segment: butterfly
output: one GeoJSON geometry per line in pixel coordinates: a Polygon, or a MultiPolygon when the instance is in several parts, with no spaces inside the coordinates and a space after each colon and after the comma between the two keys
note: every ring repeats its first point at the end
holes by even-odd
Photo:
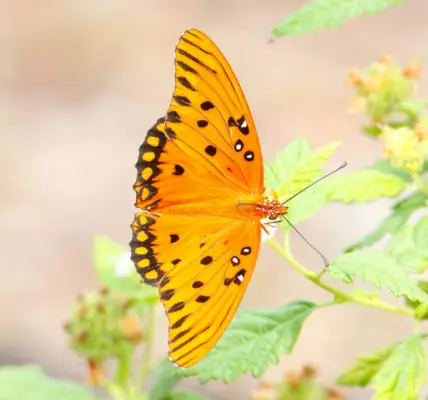
{"type": "Polygon", "coordinates": [[[280,202],[273,191],[264,189],[263,159],[258,136],[248,105],[238,81],[225,57],[211,39],[200,30],[190,29],[181,36],[175,51],[175,87],[171,102],[165,117],[160,118],[149,131],[139,150],[135,188],[137,207],[142,210],[136,214],[132,224],[131,257],[144,282],[157,288],[169,321],[169,357],[178,367],[190,367],[204,358],[221,337],[233,318],[245,292],[256,264],[261,242],[262,230],[268,231],[264,221],[274,222],[287,212],[287,206],[280,202]]]}

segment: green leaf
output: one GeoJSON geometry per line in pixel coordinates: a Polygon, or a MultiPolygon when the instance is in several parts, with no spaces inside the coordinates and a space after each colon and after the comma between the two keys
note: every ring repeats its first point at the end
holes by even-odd
{"type": "Polygon", "coordinates": [[[241,310],[218,343],[203,361],[193,367],[181,371],[187,376],[197,375],[201,383],[213,380],[222,380],[228,384],[243,374],[250,373],[256,378],[264,374],[271,365],[277,365],[282,354],[291,352],[299,336],[303,323],[316,306],[313,302],[306,301],[294,301],[278,309],[267,309],[241,310]]]}
{"type": "Polygon", "coordinates": [[[427,99],[419,98],[410,98],[412,99],[408,99],[401,102],[397,105],[397,111],[400,111],[407,115],[408,117],[412,119],[416,119],[421,113],[424,109],[428,107],[428,101],[427,99]]]}
{"type": "Polygon", "coordinates": [[[135,300],[135,304],[137,308],[144,308],[146,305],[158,302],[158,294],[156,288],[154,288],[142,283],[133,263],[130,259],[130,253],[122,246],[108,237],[103,235],[95,236],[93,249],[94,263],[101,284],[114,291],[122,292],[135,300]]]}
{"type": "MultiPolygon", "coordinates": [[[[320,184],[319,186],[317,185],[303,192],[290,203],[288,212],[286,216],[292,224],[296,224],[306,220],[310,218],[323,207],[324,207],[327,202],[327,186],[320,184]]],[[[291,227],[287,224],[282,223],[281,226],[287,230],[291,227]]]]}
{"type": "Polygon", "coordinates": [[[366,14],[373,14],[381,11],[389,6],[401,3],[403,0],[312,0],[290,15],[279,25],[273,29],[272,34],[275,37],[287,35],[299,35],[327,28],[337,28],[346,21],[366,14]]]}
{"type": "Polygon", "coordinates": [[[304,157],[299,157],[299,161],[293,165],[295,167],[289,170],[286,179],[283,179],[282,181],[276,189],[279,195],[285,199],[299,192],[315,180],[323,171],[322,167],[328,160],[340,144],[340,142],[333,142],[316,150],[304,157]]]}
{"type": "MultiPolygon", "coordinates": [[[[272,188],[277,191],[280,196],[284,200],[299,192],[311,183],[322,173],[322,166],[334,152],[340,143],[334,142],[314,151],[311,151],[307,141],[300,139],[296,139],[287,146],[286,149],[279,153],[274,161],[265,165],[265,186],[272,188]]],[[[303,192],[291,202],[289,212],[287,216],[292,223],[298,223],[309,218],[325,205],[327,201],[325,185],[320,184],[303,192]]],[[[286,230],[290,229],[288,225],[280,224],[286,230]]]]}
{"type": "Polygon", "coordinates": [[[343,372],[337,379],[336,383],[340,385],[364,387],[368,385],[373,377],[379,370],[385,361],[400,343],[394,343],[394,344],[379,350],[369,355],[358,357],[356,363],[351,367],[343,372]]]}
{"type": "Polygon", "coordinates": [[[428,216],[425,216],[415,225],[414,230],[414,236],[413,236],[415,244],[426,249],[428,249],[428,216]]]}
{"type": "Polygon", "coordinates": [[[380,225],[375,230],[371,232],[358,242],[348,247],[344,252],[351,252],[363,247],[372,245],[381,239],[387,234],[393,234],[398,232],[405,224],[413,212],[419,208],[425,207],[426,201],[426,197],[420,193],[413,193],[413,194],[397,203],[393,208],[392,213],[382,221],[380,225]]]}
{"type": "Polygon", "coordinates": [[[376,393],[373,400],[417,400],[419,396],[419,388],[426,382],[426,360],[423,342],[420,336],[415,334],[411,336],[404,342],[398,345],[391,354],[384,362],[380,369],[373,379],[371,386],[375,389],[376,393]]]}
{"type": "MultiPolygon", "coordinates": [[[[170,395],[163,399],[164,400],[208,400],[208,397],[198,393],[189,391],[181,391],[179,392],[172,392],[170,395]]],[[[152,400],[152,398],[149,399],[152,400]]]]}
{"type": "Polygon", "coordinates": [[[363,132],[364,132],[371,136],[375,137],[379,136],[382,132],[382,130],[379,126],[375,125],[368,125],[363,127],[363,132]]]}
{"type": "Polygon", "coordinates": [[[328,197],[330,201],[339,201],[345,203],[360,203],[369,202],[384,197],[395,197],[399,195],[402,190],[406,187],[406,182],[396,176],[369,169],[352,172],[345,175],[330,178],[328,197]]]}
{"type": "Polygon", "coordinates": [[[150,390],[149,395],[150,400],[163,400],[167,399],[172,392],[174,388],[177,384],[183,377],[182,370],[174,365],[167,357],[158,365],[154,373],[152,380],[152,386],[150,390]]]}
{"type": "Polygon", "coordinates": [[[399,177],[403,180],[407,182],[411,182],[412,178],[410,174],[405,170],[401,168],[392,165],[389,159],[377,159],[371,168],[378,171],[388,174],[395,175],[399,177]]]}
{"type": "Polygon", "coordinates": [[[305,159],[309,156],[311,152],[309,144],[305,139],[297,138],[288,144],[286,148],[278,153],[274,161],[265,164],[265,186],[276,190],[280,184],[286,180],[291,174],[294,169],[298,166],[301,159],[305,159]]]}
{"type": "Polygon", "coordinates": [[[93,400],[95,399],[89,391],[83,387],[68,381],[62,380],[55,380],[45,375],[39,367],[33,366],[26,366],[18,367],[9,366],[0,368],[0,399],[5,400],[74,400],[93,400]]]}
{"type": "Polygon", "coordinates": [[[396,258],[399,263],[407,273],[412,273],[421,274],[428,266],[428,246],[417,244],[415,237],[415,229],[418,224],[415,226],[404,226],[396,235],[392,237],[388,244],[386,249],[387,253],[396,258]]]}
{"type": "Polygon", "coordinates": [[[368,250],[356,252],[345,254],[332,262],[328,270],[332,278],[348,283],[352,283],[357,274],[363,282],[369,282],[378,288],[387,287],[394,296],[405,296],[411,300],[428,303],[428,296],[418,287],[416,282],[409,278],[395,259],[387,254],[377,252],[368,250]]]}

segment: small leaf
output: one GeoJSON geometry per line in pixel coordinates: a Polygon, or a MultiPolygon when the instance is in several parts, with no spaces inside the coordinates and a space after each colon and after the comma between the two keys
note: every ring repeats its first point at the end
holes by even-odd
{"type": "Polygon", "coordinates": [[[40,368],[35,366],[25,366],[17,367],[8,366],[0,368],[0,399],[9,400],[65,400],[96,400],[86,388],[65,380],[57,380],[46,376],[40,368]]]}
{"type": "Polygon", "coordinates": [[[265,164],[265,185],[266,187],[275,189],[290,176],[293,170],[298,166],[301,159],[304,159],[309,156],[311,152],[310,149],[309,144],[305,139],[297,138],[288,144],[286,148],[278,153],[274,161],[265,164]]]}
{"type": "Polygon", "coordinates": [[[279,195],[285,199],[299,192],[315,180],[323,171],[322,167],[332,155],[340,144],[340,142],[333,142],[312,152],[305,157],[301,157],[298,163],[295,164],[293,169],[289,170],[287,178],[283,180],[276,189],[279,195]]]}
{"type": "MultiPolygon", "coordinates": [[[[198,393],[189,391],[182,391],[178,392],[173,392],[168,396],[161,400],[208,400],[208,397],[198,393]]],[[[154,400],[151,397],[150,400],[154,400]]]]}
{"type": "Polygon", "coordinates": [[[418,244],[415,239],[415,226],[404,226],[396,235],[392,237],[388,244],[386,249],[387,253],[396,258],[396,259],[402,267],[407,273],[412,273],[421,274],[428,266],[428,246],[418,244]]]}
{"type": "Polygon", "coordinates": [[[299,336],[303,323],[316,306],[313,302],[306,301],[294,301],[278,309],[267,309],[241,310],[218,343],[205,359],[193,367],[181,371],[187,376],[197,375],[201,383],[209,381],[222,379],[225,383],[230,383],[243,374],[250,373],[257,378],[264,374],[271,364],[277,365],[282,354],[291,352],[299,336]]]}
{"type": "Polygon", "coordinates": [[[330,201],[339,201],[345,203],[361,203],[373,201],[382,197],[395,197],[399,195],[402,190],[406,187],[406,182],[396,176],[369,169],[352,172],[345,175],[330,178],[328,197],[330,201]]]}
{"type": "MultiPolygon", "coordinates": [[[[289,204],[289,208],[288,212],[286,216],[292,224],[296,224],[304,221],[310,218],[323,207],[324,207],[327,202],[327,187],[321,184],[312,187],[309,189],[303,192],[291,202],[289,204]]],[[[288,230],[291,227],[287,224],[282,223],[281,226],[288,230]]]]}
{"type": "Polygon", "coordinates": [[[419,388],[426,382],[426,360],[423,342],[420,336],[415,334],[411,336],[404,342],[398,345],[391,354],[384,362],[375,376],[372,381],[371,386],[375,389],[376,393],[373,400],[417,400],[419,396],[419,388]]]}
{"type": "Polygon", "coordinates": [[[340,385],[364,387],[368,385],[375,374],[377,373],[384,362],[400,343],[394,343],[394,344],[379,350],[369,355],[358,357],[355,364],[340,375],[337,380],[336,383],[340,385]]]}
{"type": "Polygon", "coordinates": [[[427,199],[422,193],[414,193],[394,205],[392,212],[389,216],[384,219],[378,227],[356,243],[348,247],[344,252],[351,252],[363,247],[372,245],[381,239],[387,234],[393,234],[398,232],[405,224],[414,211],[425,206],[427,199]]]}
{"type": "Polygon", "coordinates": [[[427,99],[419,98],[410,98],[412,99],[408,99],[401,102],[397,105],[397,111],[401,111],[409,117],[413,119],[417,118],[421,113],[424,109],[428,107],[428,101],[427,99]]]}
{"type": "Polygon", "coordinates": [[[388,174],[396,175],[406,182],[411,182],[412,180],[411,175],[405,170],[401,168],[392,165],[390,160],[386,159],[380,159],[375,162],[371,168],[378,171],[388,174]]]}
{"type": "Polygon", "coordinates": [[[183,377],[182,370],[174,365],[167,357],[157,367],[154,373],[152,380],[152,386],[149,393],[150,400],[163,400],[167,399],[172,392],[174,388],[177,384],[183,377]]]}
{"type": "Polygon", "coordinates": [[[379,136],[382,132],[382,130],[379,126],[375,125],[369,125],[363,127],[363,132],[364,132],[371,136],[375,137],[379,136]]]}
{"type": "Polygon", "coordinates": [[[114,291],[118,291],[123,293],[134,299],[136,308],[140,311],[147,305],[156,303],[158,299],[157,289],[143,283],[135,269],[134,265],[130,259],[130,253],[122,246],[108,237],[103,235],[95,236],[93,253],[94,257],[94,262],[101,284],[114,291]]]}
{"type": "Polygon", "coordinates": [[[358,274],[362,282],[369,282],[378,288],[387,287],[394,296],[405,296],[411,300],[428,303],[428,296],[418,287],[416,282],[409,278],[394,258],[386,254],[368,250],[365,250],[344,255],[332,262],[328,270],[332,278],[348,283],[352,283],[358,274]]]}
{"type": "Polygon", "coordinates": [[[346,21],[366,14],[373,14],[381,11],[389,6],[401,3],[403,0],[312,0],[290,15],[279,25],[273,30],[272,35],[275,37],[287,35],[299,35],[306,33],[313,32],[320,29],[331,28],[337,28],[346,21]]]}
{"type": "Polygon", "coordinates": [[[416,245],[424,248],[428,249],[428,216],[425,216],[415,225],[414,230],[414,241],[416,245]]]}

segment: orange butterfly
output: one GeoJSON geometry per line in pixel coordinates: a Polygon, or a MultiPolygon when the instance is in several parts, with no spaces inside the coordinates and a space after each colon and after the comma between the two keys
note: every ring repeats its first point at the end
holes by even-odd
{"type": "Polygon", "coordinates": [[[267,195],[274,192],[264,190],[264,175],[262,154],[255,125],[242,90],[228,62],[214,43],[204,33],[192,28],[182,35],[176,48],[175,73],[175,90],[165,118],[160,118],[149,131],[139,151],[137,180],[134,186],[137,196],[135,205],[143,211],[136,214],[132,225],[133,237],[130,243],[133,261],[144,282],[157,287],[169,321],[169,356],[176,365],[186,367],[196,364],[212,349],[230,323],[246,290],[256,263],[261,241],[262,217],[274,221],[287,212],[287,208],[276,199],[269,200],[267,195]]]}

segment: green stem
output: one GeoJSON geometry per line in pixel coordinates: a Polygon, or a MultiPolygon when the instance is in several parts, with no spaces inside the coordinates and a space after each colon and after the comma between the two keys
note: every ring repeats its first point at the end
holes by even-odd
{"type": "Polygon", "coordinates": [[[148,316],[147,328],[145,338],[145,345],[142,366],[139,376],[136,383],[136,387],[139,389],[141,388],[147,375],[149,374],[152,368],[151,364],[151,360],[153,344],[153,340],[155,328],[156,320],[156,305],[149,305],[148,316]]]}
{"type": "Polygon", "coordinates": [[[113,383],[114,382],[105,381],[105,382],[101,384],[101,387],[110,395],[112,399],[119,400],[127,400],[126,394],[125,394],[120,386],[113,383]]]}
{"type": "Polygon", "coordinates": [[[420,177],[418,174],[414,173],[413,175],[412,173],[412,178],[416,186],[417,190],[427,195],[428,195],[428,188],[424,182],[420,177]]]}
{"type": "Polygon", "coordinates": [[[347,301],[357,303],[366,306],[385,310],[396,313],[411,316],[415,316],[413,311],[393,306],[379,299],[367,299],[367,298],[349,294],[341,291],[325,283],[321,280],[322,274],[316,274],[306,268],[295,260],[290,251],[288,241],[288,235],[285,234],[285,245],[283,249],[274,238],[270,238],[268,242],[283,258],[287,260],[292,267],[318,286],[334,295],[336,304],[338,302],[343,302],[347,301]]]}
{"type": "Polygon", "coordinates": [[[118,365],[114,382],[122,387],[126,387],[130,376],[132,365],[132,357],[133,351],[130,349],[126,349],[121,355],[118,361],[118,365]]]}

